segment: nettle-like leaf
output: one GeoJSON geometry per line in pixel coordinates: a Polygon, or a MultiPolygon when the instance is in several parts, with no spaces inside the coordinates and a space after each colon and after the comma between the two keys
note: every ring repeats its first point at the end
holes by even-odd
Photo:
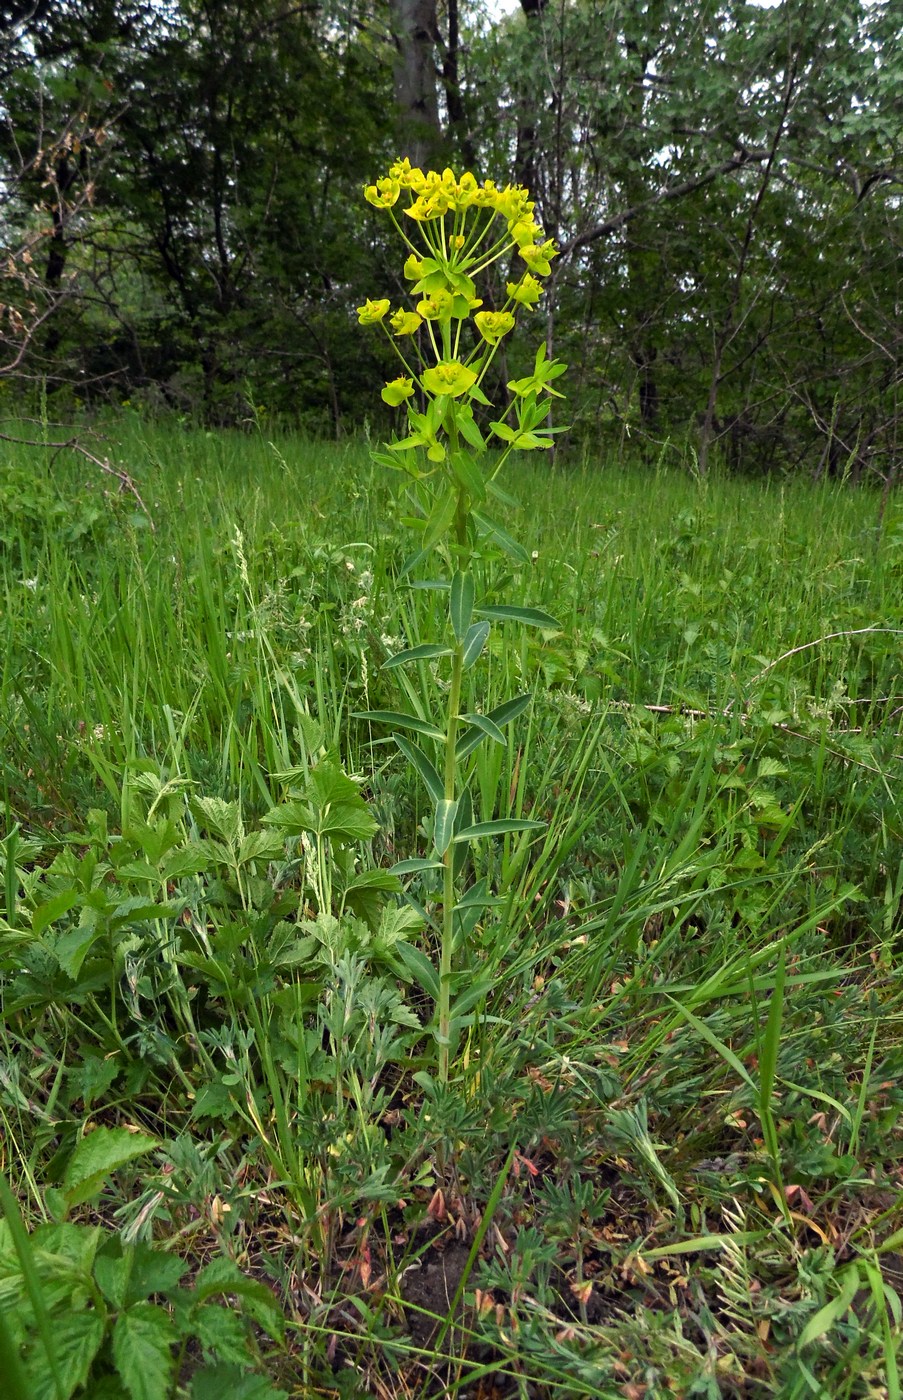
{"type": "Polygon", "coordinates": [[[216,835],[220,837],[232,848],[238,848],[244,836],[244,826],[239,802],[229,802],[217,797],[196,797],[192,804],[201,817],[201,824],[216,835]]]}
{"type": "Polygon", "coordinates": [[[46,1350],[40,1339],[36,1338],[26,1358],[26,1373],[31,1384],[30,1400],[69,1400],[79,1388],[86,1384],[95,1358],[103,1342],[106,1328],[106,1320],[102,1311],[95,1309],[84,1309],[80,1311],[58,1312],[53,1319],[53,1341],[57,1372],[62,1382],[62,1394],[58,1388],[55,1374],[46,1350]]]}
{"type": "Polygon", "coordinates": [[[98,1127],[79,1142],[68,1162],[63,1177],[61,1191],[68,1209],[87,1202],[99,1195],[108,1176],[113,1172],[151,1151],[158,1146],[157,1139],[142,1133],[133,1133],[124,1128],[98,1127]]]}
{"type": "Polygon", "coordinates": [[[280,827],[289,835],[296,836],[306,833],[319,836],[328,836],[339,841],[351,842],[370,839],[378,830],[378,826],[359,790],[358,784],[333,763],[324,761],[310,771],[302,800],[286,802],[263,817],[265,823],[280,827]]]}
{"type": "Polygon", "coordinates": [[[140,1302],[119,1315],[114,1326],[112,1343],[113,1355],[118,1372],[132,1400],[168,1400],[175,1361],[174,1348],[180,1339],[174,1322],[164,1308],[148,1302],[140,1302]]]}

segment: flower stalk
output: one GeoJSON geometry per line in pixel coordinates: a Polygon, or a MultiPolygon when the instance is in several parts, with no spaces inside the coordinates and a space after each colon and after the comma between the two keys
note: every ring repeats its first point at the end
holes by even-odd
{"type": "MultiPolygon", "coordinates": [[[[396,711],[367,711],[365,717],[412,731],[439,746],[437,769],[430,754],[399,734],[392,736],[433,799],[433,859],[413,861],[442,869],[438,967],[428,974],[414,955],[408,960],[435,1001],[436,1074],[440,1086],[449,1082],[455,1047],[467,1014],[487,991],[476,968],[463,980],[455,963],[463,863],[456,855],[462,844],[541,829],[541,822],[501,816],[485,823],[472,822],[468,786],[474,769],[471,755],[482,742],[506,743],[503,730],[529,702],[530,696],[515,697],[490,711],[466,712],[464,692],[477,690],[469,674],[478,661],[495,618],[556,629],[555,619],[535,608],[476,604],[475,573],[490,535],[519,557],[517,545],[486,517],[486,498],[511,452],[551,448],[555,429],[546,426],[552,385],[566,366],[546,358],[544,342],[537,350],[532,374],[508,384],[513,403],[487,426],[499,459],[486,461],[490,447],[476,414],[493,408],[481,385],[503,338],[514,331],[518,315],[534,311],[556,250],[534,218],[534,204],[524,187],[478,183],[473,173],[424,172],[401,159],[363,192],[375,209],[387,212],[409,252],[403,270],[415,306],[392,309],[388,299],[367,300],[357,311],[361,326],[382,326],[406,372],[383,386],[382,400],[405,413],[405,430],[372,455],[377,462],[407,474],[424,516],[419,558],[436,551],[448,571],[449,611],[443,639],[418,643],[388,660],[387,667],[430,658],[450,667],[442,726],[396,711]],[[519,281],[508,281],[502,308],[485,307],[474,280],[500,259],[515,254],[527,265],[519,281]],[[404,356],[397,342],[410,336],[415,354],[404,356]]],[[[467,908],[481,907],[481,896],[471,889],[467,908]]]]}

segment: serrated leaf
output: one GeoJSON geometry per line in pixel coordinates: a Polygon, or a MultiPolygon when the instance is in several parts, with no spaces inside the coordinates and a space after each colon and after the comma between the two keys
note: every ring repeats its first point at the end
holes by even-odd
{"type": "Polygon", "coordinates": [[[309,804],[299,801],[291,801],[282,804],[264,815],[261,820],[266,824],[276,826],[293,836],[316,831],[316,817],[309,804]]]}
{"type": "Polygon", "coordinates": [[[94,1267],[94,1277],[105,1298],[117,1311],[125,1306],[134,1258],[132,1249],[126,1249],[117,1256],[107,1253],[101,1253],[96,1256],[94,1267]]]}
{"type": "Polygon", "coordinates": [[[209,865],[209,857],[205,848],[195,843],[187,843],[186,845],[170,853],[160,869],[161,878],[168,881],[205,871],[209,865]]]}
{"type": "Polygon", "coordinates": [[[475,594],[475,584],[471,573],[459,570],[455,574],[451,582],[450,593],[450,619],[455,636],[459,644],[463,642],[471,624],[475,594]]]}
{"type": "Polygon", "coordinates": [[[453,654],[451,648],[437,644],[430,644],[426,643],[396,653],[384,662],[381,669],[385,670],[412,662],[439,658],[453,654]]]}
{"type": "Polygon", "coordinates": [[[241,844],[238,855],[238,864],[244,864],[256,859],[277,860],[284,855],[283,839],[278,832],[256,830],[247,834],[241,844]]]}
{"type": "Polygon", "coordinates": [[[384,710],[354,712],[352,717],[376,722],[419,733],[431,738],[444,742],[446,735],[433,724],[418,717],[400,712],[384,710]]]}
{"type": "Polygon", "coordinates": [[[207,829],[219,836],[228,844],[233,847],[239,846],[244,834],[244,827],[239,803],[227,801],[218,797],[195,797],[192,804],[202,815],[207,829]]]}
{"type": "Polygon", "coordinates": [[[198,1370],[192,1378],[191,1391],[191,1400],[288,1400],[287,1392],[277,1388],[265,1377],[244,1372],[236,1365],[226,1363],[198,1370]]]}
{"type": "Polygon", "coordinates": [[[167,1294],[176,1289],[189,1266],[179,1256],[145,1242],[140,1242],[134,1246],[134,1255],[128,1289],[128,1302],[142,1301],[154,1294],[167,1294]]]}
{"type": "Polygon", "coordinates": [[[477,609],[478,615],[500,621],[512,621],[549,630],[561,630],[561,624],[553,617],[544,611],[539,609],[505,605],[488,605],[477,609]]]}
{"type": "Polygon", "coordinates": [[[240,1315],[225,1306],[209,1304],[196,1310],[192,1320],[193,1330],[206,1353],[224,1362],[231,1362],[241,1365],[246,1364],[249,1353],[249,1340],[247,1326],[240,1315]]]}
{"type": "Polygon", "coordinates": [[[140,1302],[118,1316],[114,1327],[112,1342],[113,1357],[119,1374],[133,1400],[168,1400],[175,1358],[172,1349],[179,1339],[176,1328],[169,1314],[162,1308],[152,1303],[140,1302]]]}
{"type": "Polygon", "coordinates": [[[363,804],[359,807],[343,803],[336,803],[318,816],[318,834],[348,841],[370,839],[379,829],[379,824],[363,804]]]}
{"type": "Polygon", "coordinates": [[[56,1360],[63,1383],[62,1398],[58,1389],[44,1349],[40,1341],[36,1341],[27,1357],[26,1370],[31,1382],[30,1400],[68,1400],[78,1388],[85,1385],[94,1359],[103,1341],[105,1328],[105,1319],[101,1308],[54,1315],[53,1335],[56,1360]]]}
{"type": "Polygon", "coordinates": [[[47,902],[36,909],[32,917],[32,927],[35,937],[40,937],[44,930],[67,912],[79,902],[80,894],[78,890],[70,889],[63,891],[47,902]]]}
{"type": "Polygon", "coordinates": [[[106,1178],[109,1174],[157,1147],[157,1139],[141,1133],[131,1133],[127,1129],[99,1127],[80,1141],[68,1162],[63,1177],[62,1188],[69,1208],[87,1202],[100,1192],[106,1178]]]}
{"type": "Polygon", "coordinates": [[[393,947],[408,934],[417,933],[422,929],[424,920],[420,912],[406,904],[385,906],[382,911],[375,941],[382,949],[387,950],[393,947]]]}
{"type": "Polygon", "coordinates": [[[482,651],[490,633],[491,627],[489,621],[480,621],[469,626],[462,642],[462,663],[465,670],[470,669],[475,663],[482,651]]]}
{"type": "Polygon", "coordinates": [[[91,948],[103,936],[103,929],[93,924],[75,927],[59,938],[54,949],[60,967],[73,981],[77,980],[83,963],[91,948]]]}
{"type": "Polygon", "coordinates": [[[434,765],[418,747],[399,734],[393,734],[392,738],[401,752],[420,776],[430,796],[434,802],[440,801],[444,796],[444,785],[434,765]]]}
{"type": "Polygon", "coordinates": [[[257,1323],[265,1328],[270,1335],[281,1335],[284,1324],[284,1318],[276,1298],[265,1285],[246,1276],[234,1262],[224,1256],[212,1261],[197,1275],[194,1288],[194,1296],[197,1302],[203,1302],[216,1295],[237,1295],[257,1323]]]}
{"type": "Polygon", "coordinates": [[[499,819],[491,821],[476,823],[455,834],[454,839],[456,843],[493,836],[526,831],[545,829],[547,822],[522,819],[499,819]]]}
{"type": "Polygon", "coordinates": [[[443,856],[452,839],[454,828],[454,822],[457,811],[458,801],[443,799],[437,803],[434,821],[434,844],[438,854],[443,856]]]}

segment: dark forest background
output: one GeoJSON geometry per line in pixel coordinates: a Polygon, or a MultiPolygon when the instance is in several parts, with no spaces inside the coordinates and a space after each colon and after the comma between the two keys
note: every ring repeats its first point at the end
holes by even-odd
{"type": "MultiPolygon", "coordinates": [[[[363,202],[361,188],[399,154],[530,186],[545,228],[561,245],[541,315],[554,353],[570,363],[568,412],[578,439],[659,455],[675,442],[705,470],[715,460],[737,469],[846,473],[892,481],[903,446],[903,44],[896,0],[787,0],[770,8],[728,0],[528,0],[501,19],[473,2],[418,0],[3,0],[0,12],[0,415],[9,418],[51,403],[53,415],[129,402],[143,412],[174,411],[215,426],[267,420],[330,436],[382,425],[373,385],[390,365],[378,337],[360,332],[353,308],[367,296],[402,298],[401,261],[391,230],[363,202]]],[[[516,345],[501,376],[516,371],[516,345]]]]}

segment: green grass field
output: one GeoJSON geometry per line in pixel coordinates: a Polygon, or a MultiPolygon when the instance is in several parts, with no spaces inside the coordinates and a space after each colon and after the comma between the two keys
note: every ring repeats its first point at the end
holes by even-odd
{"type": "Polygon", "coordinates": [[[429,856],[431,807],[387,733],[360,713],[417,708],[415,681],[382,663],[428,631],[438,595],[400,574],[411,541],[397,482],[370,462],[365,442],[336,446],[123,421],[110,425],[101,451],[130,474],[144,504],[74,456],[7,447],[0,485],[2,836],[0,847],[0,1113],[5,1223],[0,1219],[0,1368],[6,1397],[272,1400],[272,1396],[629,1397],[898,1397],[903,1267],[901,1191],[903,843],[903,502],[834,483],[698,479],[669,451],[657,467],[594,461],[528,464],[504,482],[522,505],[506,522],[527,555],[487,552],[480,582],[485,595],[547,610],[560,628],[499,627],[469,677],[469,709],[486,713],[516,692],[532,692],[530,709],[467,761],[475,820],[511,814],[545,826],[482,843],[470,873],[489,901],[461,911],[456,959],[474,994],[459,1027],[449,1087],[436,1082],[427,1034],[438,878],[432,869],[388,870],[429,856]],[[310,775],[341,768],[359,783],[360,841],[298,835],[290,813],[314,799],[310,775]]]}

